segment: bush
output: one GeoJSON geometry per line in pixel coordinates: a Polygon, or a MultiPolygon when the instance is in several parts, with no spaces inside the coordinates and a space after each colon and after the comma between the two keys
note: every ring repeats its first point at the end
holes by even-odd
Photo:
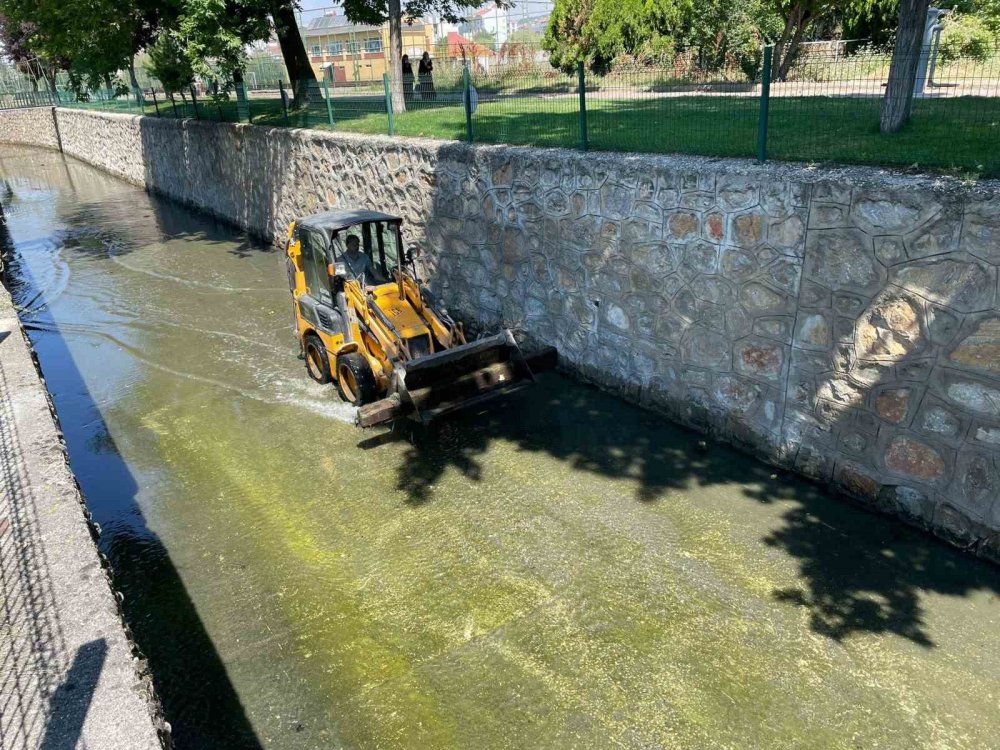
{"type": "Polygon", "coordinates": [[[983,62],[990,59],[996,48],[996,38],[983,20],[975,15],[956,15],[947,19],[941,35],[940,58],[942,62],[950,62],[963,58],[983,62]]]}

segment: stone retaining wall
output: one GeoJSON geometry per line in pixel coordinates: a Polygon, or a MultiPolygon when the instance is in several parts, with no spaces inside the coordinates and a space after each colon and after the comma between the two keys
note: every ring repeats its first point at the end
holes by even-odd
{"type": "Polygon", "coordinates": [[[55,112],[50,106],[24,109],[0,110],[0,142],[33,145],[49,148],[59,148],[58,132],[55,126],[55,112]]]}
{"type": "MultiPolygon", "coordinates": [[[[335,206],[375,206],[404,215],[412,237],[425,243],[424,264],[433,286],[454,311],[484,326],[515,325],[539,342],[556,345],[565,368],[605,388],[753,451],[770,462],[834,485],[876,509],[896,514],[997,559],[1000,555],[1000,189],[995,182],[967,185],[951,179],[900,176],[869,168],[825,170],[733,160],[615,155],[370,137],[56,110],[65,152],[276,240],[292,217],[335,206]]],[[[0,131],[17,132],[4,112],[0,131]]]]}

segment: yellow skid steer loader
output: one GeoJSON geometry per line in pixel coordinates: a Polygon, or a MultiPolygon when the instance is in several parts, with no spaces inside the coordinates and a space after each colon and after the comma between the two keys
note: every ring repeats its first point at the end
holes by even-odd
{"type": "Polygon", "coordinates": [[[336,382],[342,398],[360,407],[356,423],[367,428],[405,415],[426,422],[449,412],[518,390],[535,379],[510,330],[468,343],[462,329],[417,281],[414,261],[415,247],[403,251],[400,218],[367,210],[338,210],[316,214],[291,223],[287,237],[288,270],[297,332],[309,376],[321,383],[336,382]]]}

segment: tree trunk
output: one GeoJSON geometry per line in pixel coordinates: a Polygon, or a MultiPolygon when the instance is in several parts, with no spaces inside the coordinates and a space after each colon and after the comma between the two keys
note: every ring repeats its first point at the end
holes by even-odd
{"type": "Polygon", "coordinates": [[[297,103],[304,103],[308,95],[309,83],[318,81],[311,65],[301,36],[299,32],[293,6],[290,2],[279,0],[275,4],[272,12],[276,33],[284,62],[294,94],[297,103]]]}
{"type": "Polygon", "coordinates": [[[401,62],[402,53],[401,6],[400,0],[388,0],[389,30],[389,65],[390,87],[393,112],[400,113],[406,110],[402,77],[401,62]]]}
{"type": "Polygon", "coordinates": [[[791,67],[794,61],[806,27],[811,19],[811,16],[808,11],[803,11],[797,20],[795,31],[793,37],[786,47],[784,56],[778,67],[778,80],[783,81],[787,79],[791,67]]]}
{"type": "MultiPolygon", "coordinates": [[[[783,58],[784,50],[793,32],[793,8],[785,18],[784,26],[781,34],[774,46],[772,62],[772,80],[777,80],[777,71],[783,58]]],[[[781,7],[779,3],[778,8],[780,13],[781,7]]]]}
{"type": "Polygon", "coordinates": [[[131,87],[135,90],[140,88],[136,75],[134,57],[129,59],[128,64],[128,69],[131,87]]]}
{"type": "Polygon", "coordinates": [[[882,102],[880,122],[880,131],[885,134],[897,133],[909,119],[912,105],[913,94],[929,0],[900,0],[896,40],[891,63],[886,91],[882,102]]]}
{"type": "Polygon", "coordinates": [[[793,62],[806,27],[811,19],[811,14],[799,4],[795,4],[789,10],[782,33],[774,48],[772,66],[772,81],[784,81],[787,77],[793,62]]]}

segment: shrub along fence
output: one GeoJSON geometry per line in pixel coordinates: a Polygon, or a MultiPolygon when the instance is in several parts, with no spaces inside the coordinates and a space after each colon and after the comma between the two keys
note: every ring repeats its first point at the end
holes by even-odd
{"type": "Polygon", "coordinates": [[[394,111],[390,82],[355,84],[327,81],[259,88],[239,83],[220,95],[194,88],[168,96],[151,89],[124,96],[98,96],[80,103],[61,93],[61,105],[138,112],[159,117],[181,117],[279,126],[333,128],[365,133],[462,139],[471,141],[591,149],[822,162],[863,163],[957,171],[987,176],[1000,176],[1000,48],[968,58],[939,55],[936,49],[922,50],[910,122],[896,135],[879,134],[879,114],[892,56],[887,52],[862,50],[847,55],[839,44],[802,53],[783,81],[771,78],[771,48],[764,48],[758,72],[751,76],[732,70],[707,72],[676,59],[659,63],[633,62],[596,75],[581,66],[567,73],[535,60],[485,66],[480,63],[439,65],[433,81],[405,81],[403,111],[394,111]]]}

